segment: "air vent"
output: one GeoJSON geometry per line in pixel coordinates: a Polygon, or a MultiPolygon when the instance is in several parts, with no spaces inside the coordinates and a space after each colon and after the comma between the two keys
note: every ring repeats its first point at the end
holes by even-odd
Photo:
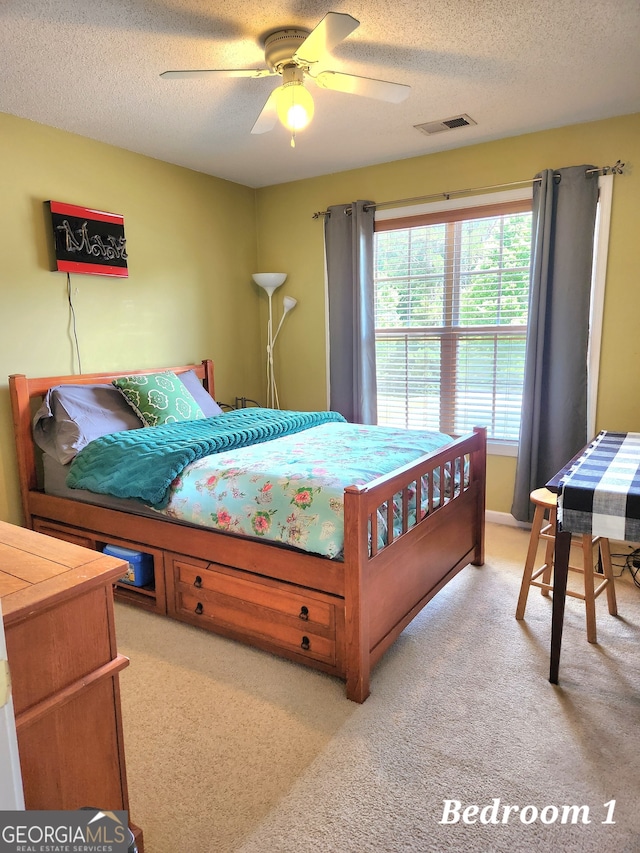
{"type": "Polygon", "coordinates": [[[414,127],[427,135],[430,135],[459,128],[477,124],[467,113],[442,120],[415,125],[414,127]]]}

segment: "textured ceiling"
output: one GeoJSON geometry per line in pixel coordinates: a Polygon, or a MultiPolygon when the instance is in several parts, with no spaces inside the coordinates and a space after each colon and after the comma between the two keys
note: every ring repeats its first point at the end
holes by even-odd
{"type": "Polygon", "coordinates": [[[0,9],[0,110],[246,185],[259,187],[432,152],[512,135],[640,111],[640,0],[440,0],[431,4],[415,0],[349,0],[345,2],[226,0],[1,0],[0,9]],[[162,80],[159,73],[170,68],[264,68],[263,35],[281,26],[313,28],[328,11],[350,13],[361,25],[334,49],[325,68],[411,85],[410,97],[398,105],[309,86],[316,105],[314,122],[299,135],[295,150],[282,126],[260,136],[249,133],[278,77],[162,80]],[[413,126],[452,117],[466,112],[477,124],[428,137],[413,126]]]}

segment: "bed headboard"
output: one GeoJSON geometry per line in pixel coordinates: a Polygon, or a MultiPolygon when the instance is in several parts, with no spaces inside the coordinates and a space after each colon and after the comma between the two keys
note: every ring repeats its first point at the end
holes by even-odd
{"type": "Polygon", "coordinates": [[[30,527],[31,515],[29,504],[29,492],[37,488],[36,446],[33,440],[32,423],[34,404],[38,404],[52,386],[67,384],[110,384],[114,379],[135,374],[140,375],[169,371],[178,374],[193,370],[202,382],[203,386],[214,400],[214,385],[213,362],[208,358],[197,364],[167,367],[141,369],[115,372],[32,378],[19,374],[9,375],[9,386],[16,446],[21,497],[25,521],[30,527]]]}

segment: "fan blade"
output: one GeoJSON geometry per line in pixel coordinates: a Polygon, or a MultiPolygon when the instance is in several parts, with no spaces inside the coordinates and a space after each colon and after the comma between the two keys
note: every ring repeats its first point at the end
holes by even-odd
{"type": "Polygon", "coordinates": [[[399,103],[407,98],[411,87],[407,85],[331,71],[324,71],[315,76],[310,75],[319,87],[372,98],[393,103],[399,103]]]}
{"type": "Polygon", "coordinates": [[[358,27],[360,22],[348,14],[332,12],[328,12],[297,49],[293,58],[305,64],[313,64],[317,62],[328,52],[358,27]]]}
{"type": "Polygon", "coordinates": [[[160,76],[164,78],[176,79],[200,77],[215,75],[221,75],[231,77],[239,77],[258,78],[267,76],[271,76],[275,73],[268,69],[202,69],[198,70],[172,70],[161,73],[160,76]]]}
{"type": "Polygon", "coordinates": [[[251,134],[261,134],[272,130],[277,121],[276,96],[279,86],[271,93],[251,130],[251,134]]]}

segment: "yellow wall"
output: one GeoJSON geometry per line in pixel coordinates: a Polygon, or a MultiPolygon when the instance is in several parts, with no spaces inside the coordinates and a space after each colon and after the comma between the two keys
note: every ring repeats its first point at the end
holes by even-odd
{"type": "MultiPolygon", "coordinates": [[[[73,275],[72,283],[83,372],[169,365],[212,357],[216,363],[216,395],[223,400],[241,396],[264,400],[264,360],[267,299],[250,278],[255,269],[287,271],[288,279],[274,296],[275,322],[279,320],[283,295],[290,294],[300,300],[277,341],[276,364],[281,406],[289,408],[318,409],[326,405],[324,300],[323,219],[313,220],[313,212],[360,198],[383,201],[521,180],[543,169],[586,163],[610,164],[620,159],[627,163],[627,175],[615,178],[597,428],[640,431],[640,378],[636,318],[640,310],[640,174],[640,114],[558,129],[256,190],[207,176],[0,113],[0,183],[3,203],[0,217],[0,519],[21,522],[6,376],[15,372],[36,376],[75,372],[65,276],[49,270],[43,201],[52,199],[124,214],[129,256],[129,279],[73,275]]],[[[515,459],[490,457],[487,508],[508,513],[511,504],[515,459]]]]}
{"type": "MultiPolygon", "coordinates": [[[[311,219],[314,212],[362,198],[380,202],[532,178],[540,170],[588,163],[597,165],[614,164],[619,158],[627,164],[627,174],[615,178],[604,321],[597,428],[640,431],[640,380],[637,321],[640,311],[640,114],[541,132],[292,183],[263,188],[257,192],[259,262],[261,267],[288,270],[287,291],[300,300],[278,342],[277,362],[280,397],[291,408],[322,408],[326,402],[326,392],[322,220],[311,219]]],[[[516,459],[493,456],[489,460],[487,508],[506,513],[510,510],[516,459]]],[[[298,144],[305,145],[302,134],[298,144]]]]}
{"type": "Polygon", "coordinates": [[[262,393],[259,301],[251,277],[256,261],[255,190],[207,176],[14,117],[0,114],[0,181],[2,205],[0,209],[0,519],[21,523],[7,378],[12,372],[35,376],[76,373],[70,330],[66,275],[50,271],[43,201],[56,200],[123,214],[128,252],[129,278],[121,280],[102,276],[72,275],[71,280],[83,372],[185,364],[210,356],[216,362],[216,392],[221,401],[239,396],[259,397],[262,393]]]}

